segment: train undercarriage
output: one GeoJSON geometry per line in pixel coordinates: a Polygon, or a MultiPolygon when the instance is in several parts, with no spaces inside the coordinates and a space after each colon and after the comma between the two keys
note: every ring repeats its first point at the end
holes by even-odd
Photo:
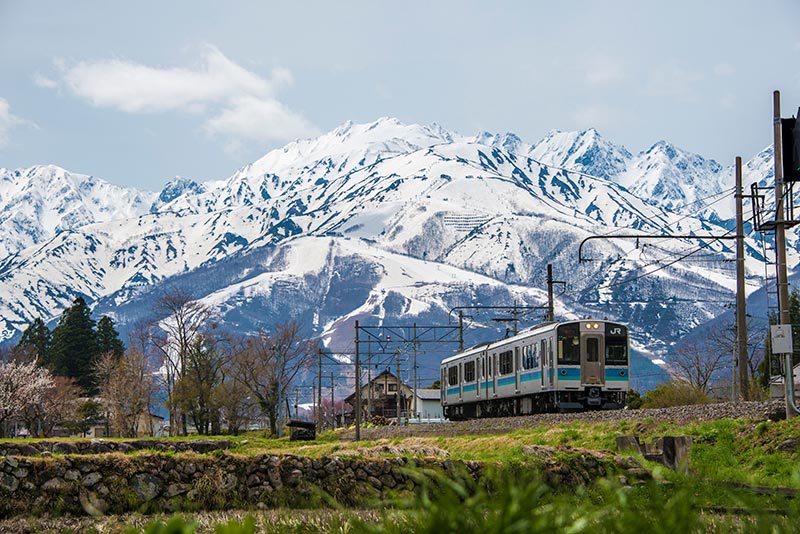
{"type": "Polygon", "coordinates": [[[543,392],[524,396],[506,398],[484,399],[473,402],[444,407],[444,416],[453,421],[481,418],[515,416],[542,413],[573,412],[579,411],[621,409],[625,406],[626,392],[622,391],[604,391],[596,386],[591,386],[581,390],[543,392]]]}

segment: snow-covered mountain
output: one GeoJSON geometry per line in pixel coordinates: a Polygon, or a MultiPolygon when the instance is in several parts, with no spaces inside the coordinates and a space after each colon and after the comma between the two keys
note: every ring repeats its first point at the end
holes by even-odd
{"type": "MultiPolygon", "coordinates": [[[[0,338],[12,341],[33,318],[55,319],[78,294],[94,304],[96,312],[113,314],[122,327],[152,314],[153,296],[164,287],[183,286],[219,311],[221,323],[237,331],[249,331],[294,317],[305,319],[319,333],[344,343],[352,333],[350,320],[442,323],[451,307],[478,304],[544,304],[546,265],[552,263],[557,278],[568,283],[556,309],[563,318],[590,315],[617,318],[633,325],[640,348],[661,352],[680,334],[721,313],[734,288],[731,242],[708,242],[700,262],[673,260],[698,246],[697,240],[636,241],[612,238],[618,232],[648,235],[725,233],[729,230],[716,223],[726,217],[681,212],[683,205],[725,188],[726,171],[718,165],[660,142],[637,157],[603,139],[596,131],[553,133],[532,146],[512,134],[466,137],[432,126],[407,125],[386,117],[369,124],[345,124],[317,138],[295,141],[238,170],[229,179],[201,184],[177,177],[158,194],[127,190],[53,167],[4,172],[0,195],[0,217],[10,221],[16,212],[26,214],[36,232],[24,234],[14,227],[0,226],[0,338]],[[582,254],[598,261],[578,264],[578,247],[585,238],[600,235],[610,238],[586,243],[582,254]],[[23,212],[23,195],[39,208],[23,212]]],[[[753,274],[761,273],[755,241],[748,241],[753,274]]],[[[765,172],[762,154],[747,167],[753,173],[765,172]]]]}
{"type": "Polygon", "coordinates": [[[155,194],[119,187],[93,177],[72,173],[54,165],[43,165],[21,170],[9,170],[0,168],[0,246],[0,258],[49,239],[59,232],[76,229],[88,224],[130,218],[146,213],[155,194]]]}

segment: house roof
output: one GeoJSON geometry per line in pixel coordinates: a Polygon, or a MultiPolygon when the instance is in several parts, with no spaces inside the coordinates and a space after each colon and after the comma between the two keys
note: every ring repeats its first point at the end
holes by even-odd
{"type": "Polygon", "coordinates": [[[417,397],[423,400],[440,400],[440,389],[417,389],[416,393],[417,397]]]}

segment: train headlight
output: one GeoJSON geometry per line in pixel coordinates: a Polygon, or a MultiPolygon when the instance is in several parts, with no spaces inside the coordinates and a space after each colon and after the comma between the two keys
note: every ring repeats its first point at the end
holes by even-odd
{"type": "Polygon", "coordinates": [[[595,329],[599,329],[599,324],[597,323],[593,323],[593,328],[595,329]]]}

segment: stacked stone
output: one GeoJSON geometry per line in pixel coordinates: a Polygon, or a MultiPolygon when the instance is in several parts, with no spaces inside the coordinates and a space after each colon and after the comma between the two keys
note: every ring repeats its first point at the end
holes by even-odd
{"type": "MultiPolygon", "coordinates": [[[[389,492],[414,491],[417,482],[407,475],[410,461],[403,458],[365,459],[354,457],[325,457],[317,459],[290,455],[284,456],[253,456],[143,453],[131,456],[116,454],[25,457],[8,456],[0,460],[0,516],[55,513],[72,515],[160,511],[169,512],[190,509],[216,509],[302,505],[324,492],[345,505],[364,504],[365,499],[385,497],[389,492]]],[[[421,467],[447,473],[457,469],[476,477],[480,470],[479,464],[425,459],[413,461],[421,467]]]]}

